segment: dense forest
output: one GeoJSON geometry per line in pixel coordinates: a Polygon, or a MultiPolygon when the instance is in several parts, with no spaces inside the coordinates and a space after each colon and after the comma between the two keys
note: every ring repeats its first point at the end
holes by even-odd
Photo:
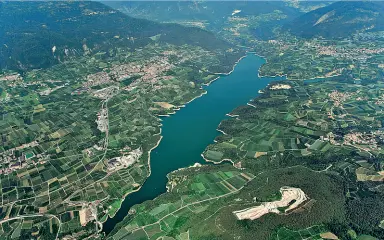
{"type": "Polygon", "coordinates": [[[325,7],[317,9],[306,14],[302,15],[284,26],[293,34],[304,38],[321,37],[331,39],[345,38],[355,33],[364,31],[375,32],[384,30],[384,19],[383,12],[384,6],[382,2],[378,1],[354,1],[350,2],[344,1],[339,1],[325,7]]]}
{"type": "MultiPolygon", "coordinates": [[[[147,20],[130,17],[99,2],[74,2],[0,2],[0,37],[3,41],[0,47],[0,69],[6,69],[27,70],[35,68],[43,68],[51,66],[71,57],[100,52],[108,52],[113,55],[113,49],[120,47],[127,47],[133,50],[148,44],[155,36],[159,42],[178,45],[187,44],[200,46],[207,50],[224,52],[233,46],[218,38],[212,33],[198,28],[186,27],[176,24],[167,24],[157,23],[147,20]]],[[[221,59],[225,61],[235,61],[239,56],[230,57],[221,59]]]]}

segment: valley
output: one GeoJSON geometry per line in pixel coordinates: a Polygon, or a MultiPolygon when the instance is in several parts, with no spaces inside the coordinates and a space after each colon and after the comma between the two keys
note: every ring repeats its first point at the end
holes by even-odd
{"type": "Polygon", "coordinates": [[[384,141],[383,122],[384,86],[383,3],[379,1],[330,2],[326,1],[227,1],[218,3],[213,1],[137,1],[115,2],[63,1],[20,2],[4,1],[0,3],[0,201],[0,239],[124,239],[189,240],[262,239],[280,240],[325,239],[356,240],[384,238],[383,147],[384,141]]]}

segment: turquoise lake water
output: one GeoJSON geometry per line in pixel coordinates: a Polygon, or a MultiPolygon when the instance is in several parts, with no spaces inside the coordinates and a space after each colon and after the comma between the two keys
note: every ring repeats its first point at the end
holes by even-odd
{"type": "Polygon", "coordinates": [[[174,115],[163,118],[162,134],[163,138],[158,147],[152,151],[150,164],[152,171],[150,176],[139,191],[128,195],[122,204],[121,208],[114,217],[107,220],[103,225],[103,231],[107,234],[111,232],[117,223],[123,220],[132,206],[155,198],[166,191],[167,174],[177,169],[190,166],[197,162],[204,164],[205,162],[201,155],[207,145],[212,143],[216,136],[220,134],[216,129],[222,120],[226,118],[226,114],[238,106],[244,105],[250,100],[258,95],[258,91],[266,87],[271,81],[281,80],[284,78],[276,77],[277,78],[258,77],[258,70],[265,61],[264,59],[253,54],[249,54],[239,62],[232,73],[229,75],[221,77],[205,88],[208,93],[188,104],[174,115]]]}

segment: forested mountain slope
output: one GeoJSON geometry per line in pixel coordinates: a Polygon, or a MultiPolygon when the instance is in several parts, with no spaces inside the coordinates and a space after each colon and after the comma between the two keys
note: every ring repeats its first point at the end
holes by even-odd
{"type": "Polygon", "coordinates": [[[368,1],[339,1],[341,2],[336,2],[330,5],[307,13],[297,18],[284,27],[293,34],[304,38],[319,37],[336,39],[334,38],[345,38],[357,32],[365,32],[382,31],[384,28],[384,10],[382,2],[374,1],[376,2],[368,1]]]}
{"type": "Polygon", "coordinates": [[[27,69],[49,67],[71,57],[108,50],[110,54],[114,54],[113,49],[120,46],[133,49],[143,46],[152,41],[151,37],[156,36],[158,41],[177,45],[186,44],[196,45],[209,50],[225,50],[230,47],[227,43],[216,38],[213,34],[198,28],[185,27],[177,24],[163,24],[141,19],[130,17],[99,2],[6,2],[0,3],[0,35],[1,39],[0,54],[0,69],[6,69],[29,70],[27,69]]]}

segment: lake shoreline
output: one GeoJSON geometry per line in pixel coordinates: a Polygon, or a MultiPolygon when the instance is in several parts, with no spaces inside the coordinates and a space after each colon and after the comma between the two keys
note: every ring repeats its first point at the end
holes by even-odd
{"type": "Polygon", "coordinates": [[[204,91],[199,95],[195,96],[195,97],[188,101],[184,104],[172,109],[174,111],[170,112],[171,113],[156,115],[159,117],[169,117],[172,115],[173,115],[182,108],[186,107],[186,105],[208,93],[209,92],[204,89],[204,86],[208,86],[223,76],[227,76],[231,74],[234,70],[240,61],[244,58],[248,56],[248,54],[251,54],[251,52],[246,52],[246,54],[238,59],[234,64],[231,71],[227,73],[213,73],[214,75],[218,75],[217,77],[211,80],[207,83],[203,83],[200,87],[199,89],[204,91]]]}
{"type": "MultiPolygon", "coordinates": [[[[179,110],[195,100],[209,93],[208,92],[208,91],[204,89],[204,86],[208,86],[212,83],[217,80],[224,75],[226,76],[231,74],[242,59],[248,56],[249,52],[246,52],[246,54],[238,59],[234,64],[231,71],[227,73],[213,73],[216,75],[220,75],[218,76],[207,83],[202,84],[199,89],[204,90],[201,94],[196,96],[182,105],[178,106],[172,110],[174,111],[172,112],[167,114],[163,114],[157,115],[155,116],[157,117],[162,121],[161,117],[169,117],[172,115],[176,114],[179,110]]],[[[140,187],[132,191],[125,194],[121,198],[122,201],[119,209],[115,212],[113,216],[108,215],[108,216],[104,221],[100,221],[101,224],[104,224],[109,219],[113,219],[121,208],[121,206],[126,198],[128,196],[136,192],[140,191],[147,179],[151,176],[152,172],[151,163],[150,164],[151,158],[151,152],[158,147],[163,137],[161,134],[162,132],[162,124],[159,125],[160,128],[159,133],[153,135],[153,136],[160,135],[160,137],[157,143],[148,152],[148,168],[149,172],[147,176],[145,181],[140,186],[140,187]]],[[[190,166],[184,167],[187,168],[192,167],[200,163],[196,163],[192,166],[190,166]]],[[[104,228],[104,227],[100,228],[99,232],[103,232],[104,228]]],[[[181,169],[174,170],[176,171],[180,170],[185,168],[179,168],[181,169]]]]}
{"type": "Polygon", "coordinates": [[[161,133],[162,137],[152,150],[157,149],[149,154],[148,165],[150,169],[148,176],[142,185],[135,192],[131,192],[125,196],[120,209],[116,213],[114,218],[109,218],[104,222],[103,229],[104,234],[108,235],[121,227],[125,218],[136,205],[141,204],[146,201],[156,200],[164,194],[172,190],[173,186],[170,181],[170,177],[172,173],[186,169],[196,167],[196,172],[201,167],[227,162],[235,167],[240,168],[240,164],[236,164],[230,159],[223,159],[218,163],[205,158],[202,154],[208,145],[214,142],[216,137],[225,133],[220,130],[220,122],[227,117],[238,117],[230,115],[232,110],[247,103],[252,99],[258,96],[258,90],[263,89],[271,82],[278,80],[274,78],[259,78],[257,70],[265,63],[264,59],[251,52],[248,52],[236,62],[230,72],[213,78],[207,83],[200,86],[204,91],[192,98],[184,104],[173,109],[172,113],[159,116],[161,123],[161,133]],[[215,81],[222,77],[222,81],[215,81]],[[180,114],[174,114],[180,110],[180,114]],[[167,118],[171,115],[175,115],[171,118],[167,118]]]}
{"type": "MultiPolygon", "coordinates": [[[[335,74],[328,76],[318,76],[309,78],[301,79],[293,79],[289,78],[287,74],[283,74],[267,75],[262,75],[261,76],[260,71],[261,66],[258,71],[258,77],[262,78],[263,77],[273,78],[278,77],[283,77],[287,79],[285,80],[294,81],[302,81],[318,79],[323,79],[335,77],[343,75],[341,73],[335,74]]],[[[251,52],[258,56],[262,58],[266,61],[265,64],[269,63],[268,62],[268,58],[265,56],[260,55],[254,52],[251,52]]]]}

